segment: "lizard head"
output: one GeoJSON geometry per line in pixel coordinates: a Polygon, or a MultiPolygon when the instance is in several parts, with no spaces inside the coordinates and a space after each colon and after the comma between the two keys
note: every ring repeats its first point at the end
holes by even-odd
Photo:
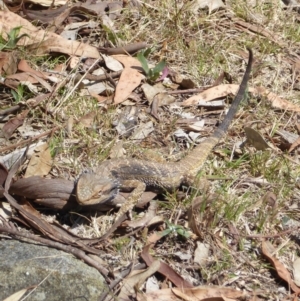
{"type": "Polygon", "coordinates": [[[101,203],[109,200],[116,196],[120,184],[116,179],[106,178],[93,172],[87,172],[81,174],[77,182],[76,189],[76,198],[78,203],[83,206],[88,205],[92,205],[101,203]]]}

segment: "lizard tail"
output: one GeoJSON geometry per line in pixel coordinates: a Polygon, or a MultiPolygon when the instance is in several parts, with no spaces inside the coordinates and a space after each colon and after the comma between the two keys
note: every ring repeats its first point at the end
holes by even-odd
{"type": "Polygon", "coordinates": [[[213,134],[213,136],[219,139],[220,139],[224,136],[227,131],[229,126],[237,111],[239,105],[244,98],[251,71],[253,59],[253,53],[251,49],[247,48],[249,52],[248,64],[238,91],[226,116],[223,121],[215,131],[213,134]]]}
{"type": "Polygon", "coordinates": [[[230,108],[223,121],[214,132],[211,136],[206,139],[201,143],[189,154],[182,160],[181,160],[177,166],[178,170],[183,171],[187,178],[191,179],[195,177],[205,162],[212,149],[216,146],[219,141],[225,134],[232,120],[238,109],[238,107],[245,95],[246,90],[252,66],[253,58],[253,54],[251,49],[247,48],[249,52],[248,64],[241,83],[238,91],[230,108]]]}

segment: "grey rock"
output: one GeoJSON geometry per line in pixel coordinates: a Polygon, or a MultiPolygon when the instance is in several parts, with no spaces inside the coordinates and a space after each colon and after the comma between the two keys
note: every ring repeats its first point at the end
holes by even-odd
{"type": "Polygon", "coordinates": [[[14,293],[27,287],[37,285],[36,290],[29,295],[26,299],[32,301],[40,301],[45,300],[49,301],[66,300],[86,300],[90,301],[97,300],[105,288],[107,287],[103,278],[97,270],[87,265],[83,262],[75,258],[70,254],[48,247],[12,240],[0,239],[0,300],[3,300],[14,293]]]}

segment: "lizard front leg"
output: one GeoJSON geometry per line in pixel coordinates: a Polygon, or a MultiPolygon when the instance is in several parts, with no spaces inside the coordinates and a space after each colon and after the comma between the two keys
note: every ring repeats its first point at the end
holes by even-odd
{"type": "Polygon", "coordinates": [[[116,216],[115,221],[111,228],[107,231],[107,233],[103,235],[100,239],[101,240],[107,239],[122,223],[126,218],[127,213],[131,211],[139,200],[146,188],[146,184],[140,181],[136,180],[123,180],[121,184],[122,188],[130,188],[134,187],[133,191],[130,194],[126,200],[126,201],[121,207],[117,215],[116,216]]]}

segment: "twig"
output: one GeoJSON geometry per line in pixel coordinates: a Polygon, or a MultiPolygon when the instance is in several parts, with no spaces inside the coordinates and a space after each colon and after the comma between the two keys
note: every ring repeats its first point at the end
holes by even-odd
{"type": "Polygon", "coordinates": [[[100,57],[93,62],[93,63],[85,73],[78,81],[74,86],[64,98],[60,100],[53,112],[53,114],[56,114],[58,110],[62,105],[70,96],[77,88],[83,80],[88,73],[99,61],[100,63],[101,57],[100,57]]]}
{"type": "Polygon", "coordinates": [[[144,42],[140,42],[138,43],[134,43],[126,45],[122,47],[111,48],[99,47],[98,49],[101,53],[110,55],[119,54],[126,54],[131,53],[131,54],[136,52],[149,46],[144,42]]]}
{"type": "Polygon", "coordinates": [[[211,87],[210,85],[209,87],[203,88],[189,89],[183,90],[167,91],[167,94],[182,94],[197,93],[203,92],[205,90],[211,87]]]}
{"type": "Polygon", "coordinates": [[[132,264],[130,264],[128,268],[121,272],[115,280],[111,282],[107,290],[106,288],[103,293],[102,293],[98,299],[98,301],[104,301],[107,296],[110,293],[108,292],[112,292],[112,291],[123,279],[129,275],[132,270],[132,264]]]}
{"type": "Polygon", "coordinates": [[[4,148],[0,149],[0,153],[16,148],[22,146],[26,145],[34,141],[39,139],[40,138],[44,137],[50,134],[54,131],[58,130],[60,127],[61,126],[57,126],[52,129],[41,134],[30,138],[26,140],[20,142],[6,147],[2,147],[4,148]]]}

